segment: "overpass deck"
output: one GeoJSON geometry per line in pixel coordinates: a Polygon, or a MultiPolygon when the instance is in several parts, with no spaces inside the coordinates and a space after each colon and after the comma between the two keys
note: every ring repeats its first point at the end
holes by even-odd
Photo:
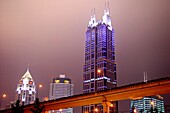
{"type": "MultiPolygon", "coordinates": [[[[105,113],[107,113],[109,104],[112,101],[124,100],[129,99],[134,99],[141,98],[145,96],[150,96],[160,94],[166,94],[170,93],[170,77],[166,77],[168,78],[164,78],[153,80],[146,82],[137,83],[119,87],[112,89],[105,90],[97,92],[92,93],[82,94],[72,96],[58,99],[54,100],[44,101],[46,102],[40,102],[42,103],[40,104],[45,106],[45,111],[62,109],[64,108],[68,108],[72,107],[81,106],[92,104],[97,104],[101,103],[104,107],[104,109],[105,113]]],[[[30,110],[33,106],[33,104],[31,104],[24,107],[24,111],[27,113],[31,113],[30,110]]],[[[1,110],[0,113],[8,113],[12,110],[10,109],[6,109],[8,110],[1,110]]]]}

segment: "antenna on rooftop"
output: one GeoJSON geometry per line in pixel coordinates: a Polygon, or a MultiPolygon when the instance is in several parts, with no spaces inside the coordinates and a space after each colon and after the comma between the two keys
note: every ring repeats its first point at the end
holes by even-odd
{"type": "Polygon", "coordinates": [[[95,7],[94,9],[94,12],[93,12],[95,16],[95,7]]]}
{"type": "Polygon", "coordinates": [[[108,13],[110,11],[109,6],[109,0],[108,3],[108,13]]]}
{"type": "Polygon", "coordinates": [[[108,10],[109,8],[109,0],[108,2],[108,10]]]}
{"type": "Polygon", "coordinates": [[[29,66],[30,66],[28,61],[27,67],[27,71],[29,71],[29,66]]]}
{"type": "Polygon", "coordinates": [[[105,2],[105,10],[107,10],[107,7],[105,2]]]}
{"type": "Polygon", "coordinates": [[[93,9],[91,9],[91,18],[93,14],[93,9]]]}
{"type": "Polygon", "coordinates": [[[144,74],[144,82],[147,82],[147,72],[142,73],[144,74]]]}

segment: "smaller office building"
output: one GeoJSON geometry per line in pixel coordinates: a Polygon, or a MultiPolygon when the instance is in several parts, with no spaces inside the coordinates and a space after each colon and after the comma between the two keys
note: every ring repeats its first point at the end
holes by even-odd
{"type": "Polygon", "coordinates": [[[139,113],[152,113],[150,112],[164,113],[165,111],[164,106],[164,102],[163,97],[162,97],[159,95],[155,96],[149,97],[144,97],[140,99],[134,100],[131,101],[131,112],[132,112],[134,108],[136,112],[139,113]]]}
{"type": "MultiPolygon", "coordinates": [[[[51,84],[50,85],[49,100],[57,99],[59,98],[71,96],[73,95],[73,84],[71,83],[71,79],[65,77],[65,75],[60,75],[60,77],[54,78],[53,79],[51,84]]],[[[62,113],[60,112],[65,113],[73,113],[73,108],[69,108],[67,109],[53,110],[49,112],[53,113],[62,113]]]]}

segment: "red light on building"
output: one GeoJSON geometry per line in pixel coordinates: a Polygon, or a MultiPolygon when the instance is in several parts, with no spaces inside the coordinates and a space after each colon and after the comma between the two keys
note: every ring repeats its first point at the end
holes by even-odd
{"type": "Polygon", "coordinates": [[[29,81],[29,84],[33,84],[33,82],[31,81],[29,81]]]}
{"type": "Polygon", "coordinates": [[[18,83],[22,84],[24,82],[21,81],[18,83]]]}

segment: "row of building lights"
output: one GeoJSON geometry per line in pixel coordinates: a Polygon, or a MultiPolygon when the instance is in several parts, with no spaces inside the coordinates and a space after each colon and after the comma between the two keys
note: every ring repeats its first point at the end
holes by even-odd
{"type": "MultiPolygon", "coordinates": [[[[95,107],[94,112],[98,113],[96,112],[99,112],[99,110],[100,109],[96,108],[95,107]]],[[[110,104],[110,107],[114,107],[114,105],[112,104],[110,104]]],[[[85,113],[89,113],[87,110],[85,113]]]]}
{"type": "MultiPolygon", "coordinates": [[[[132,113],[137,113],[137,109],[135,109],[137,108],[133,109],[132,113]]],[[[151,101],[150,103],[153,108],[154,105],[154,101],[151,101]]]]}

